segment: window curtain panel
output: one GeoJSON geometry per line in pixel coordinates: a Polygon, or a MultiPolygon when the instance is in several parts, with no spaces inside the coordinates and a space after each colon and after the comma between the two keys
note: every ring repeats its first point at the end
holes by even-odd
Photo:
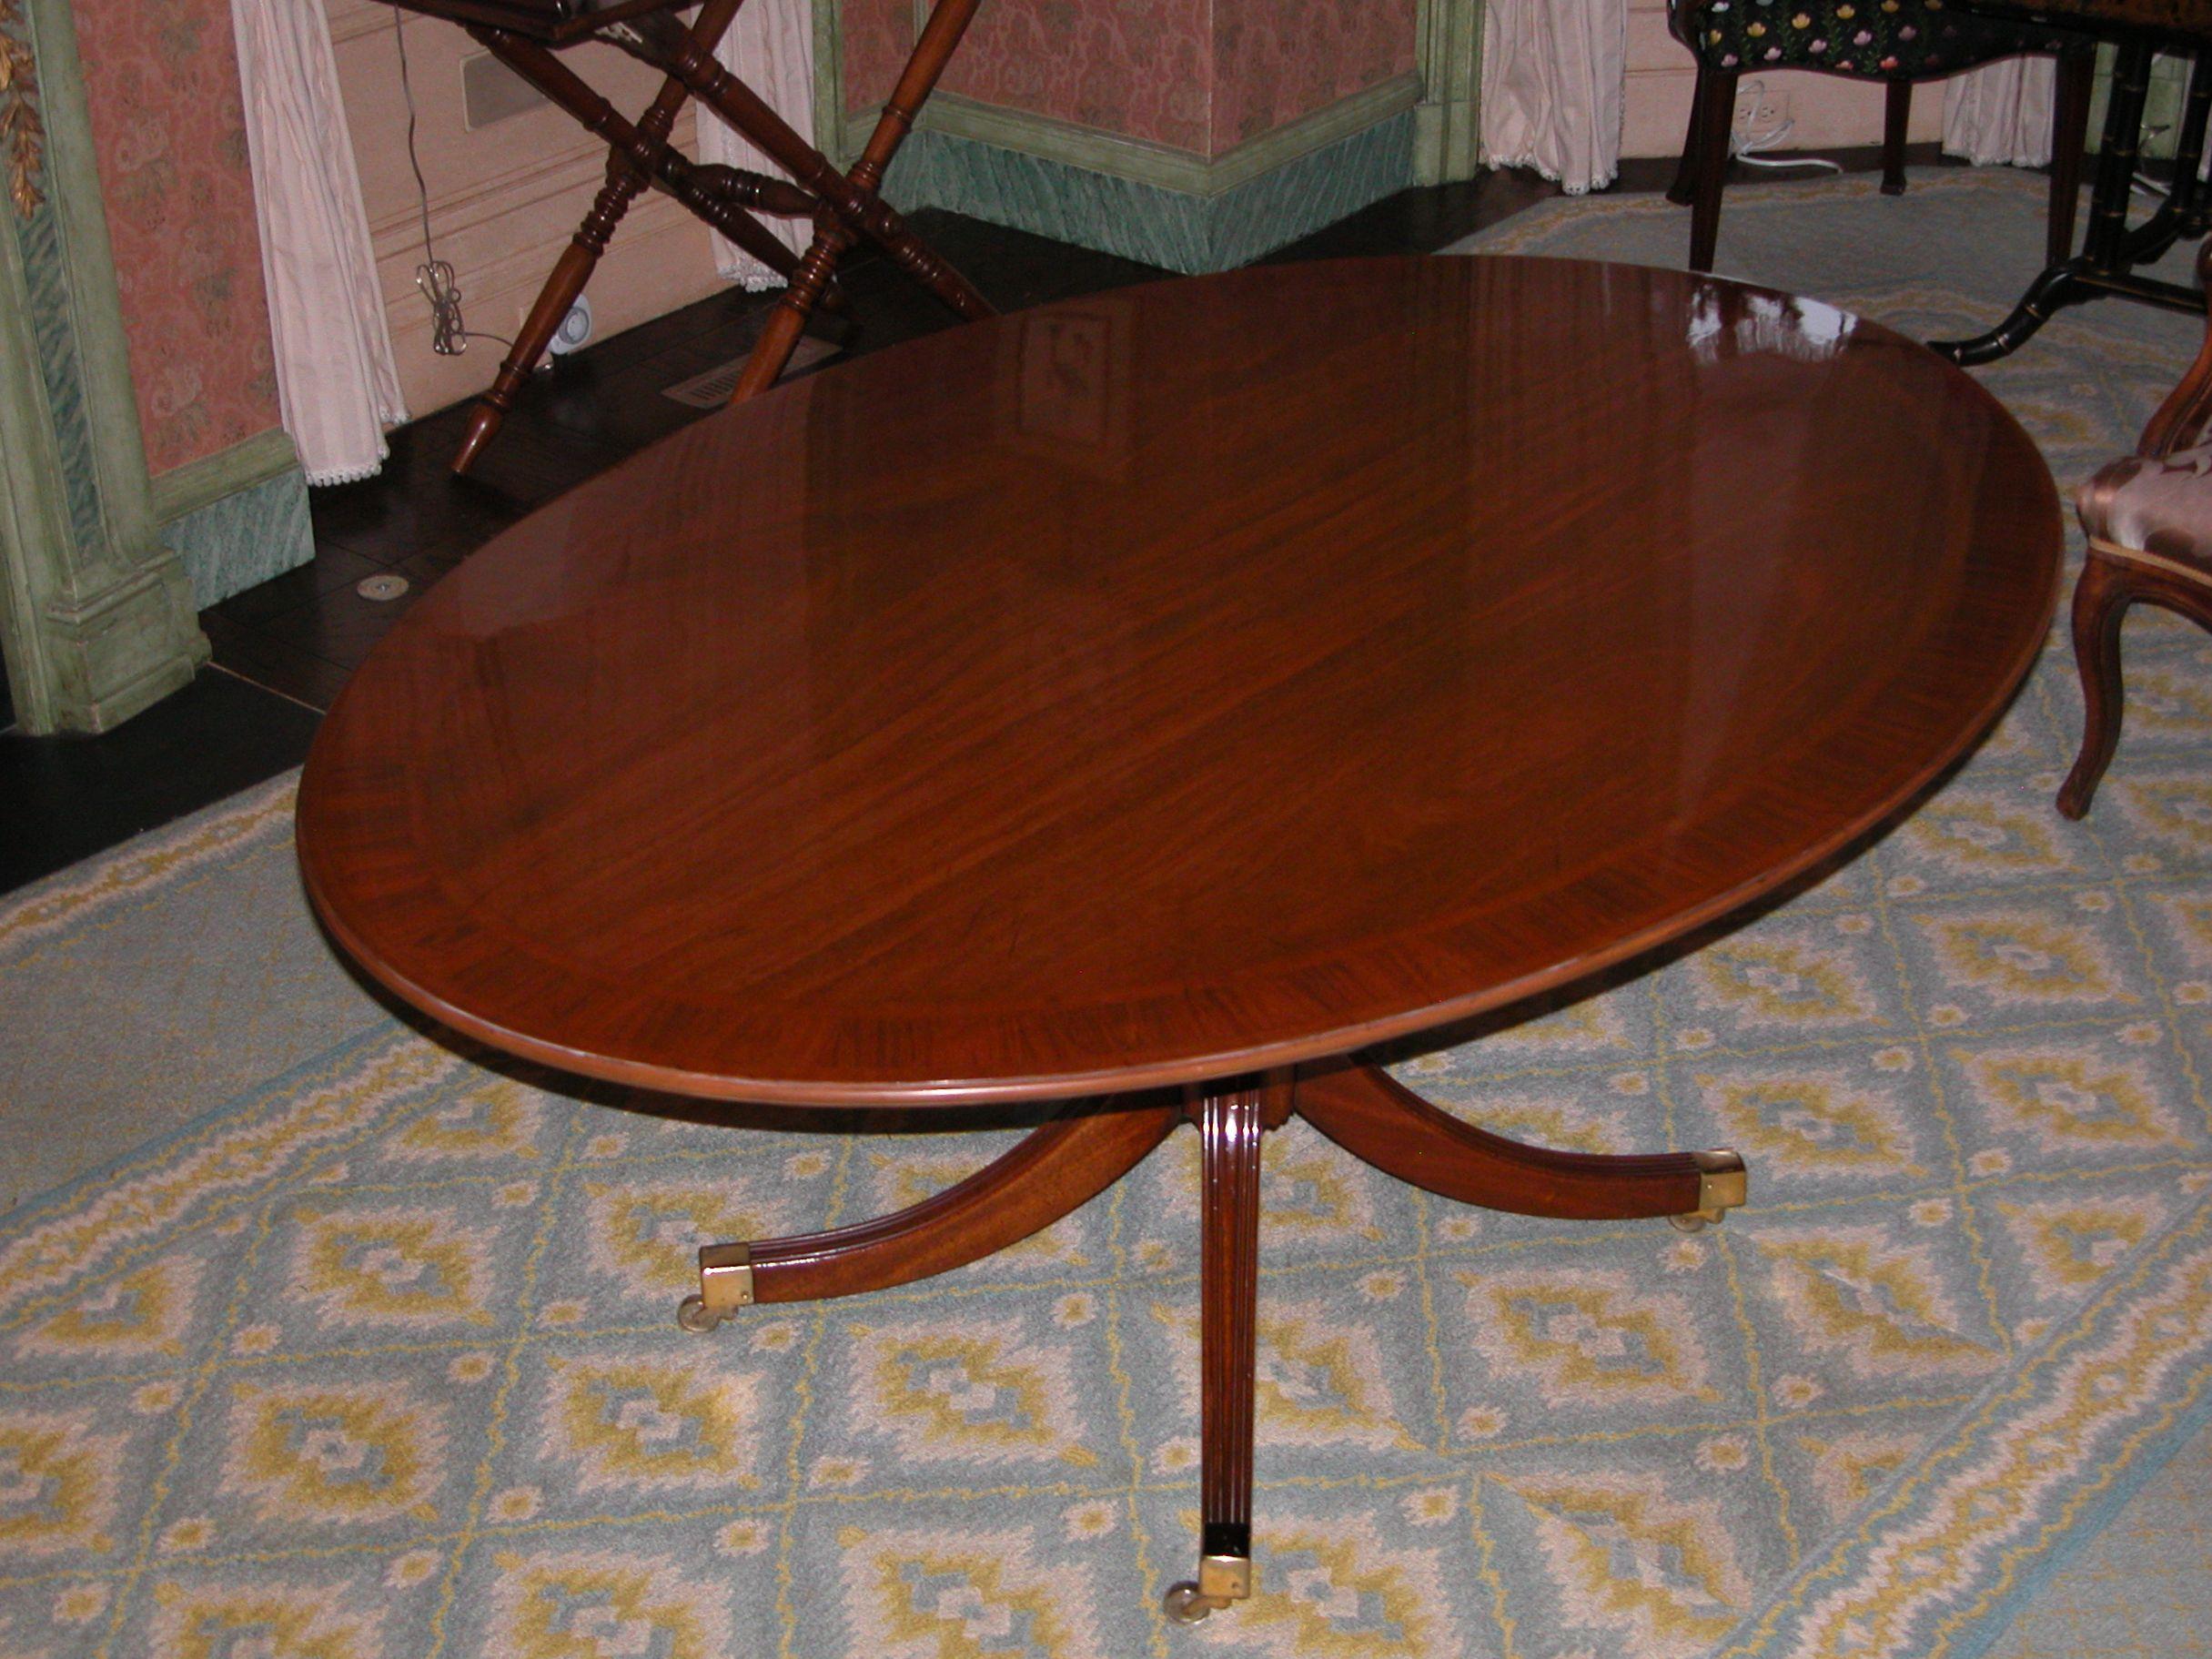
{"type": "Polygon", "coordinates": [[[347,127],[325,8],[318,0],[231,0],[282,419],[311,485],[341,482],[374,475],[389,454],[383,432],[407,417],[378,281],[358,172],[347,127]]]}
{"type": "MultiPolygon", "coordinates": [[[[715,52],[720,64],[741,78],[796,131],[812,141],[813,130],[813,65],[812,9],[806,0],[746,0],[715,52]]],[[[699,116],[700,149],[702,160],[783,177],[783,170],[702,105],[699,116]]],[[[782,285],[783,278],[716,232],[712,237],[717,272],[752,290],[782,285]]],[[[803,252],[813,236],[811,221],[762,215],[763,221],[795,252],[803,252]]]]}
{"type": "Polygon", "coordinates": [[[1481,159],[1494,166],[1527,166],[1576,195],[1610,184],[1617,174],[1621,137],[1625,80],[1626,7],[1617,0],[1494,0],[1485,8],[1479,107],[1481,159]]]}
{"type": "Polygon", "coordinates": [[[2051,160],[2056,60],[2046,53],[2009,57],[1949,76],[1944,82],[1943,151],[1978,165],[2043,166],[2051,160]]]}

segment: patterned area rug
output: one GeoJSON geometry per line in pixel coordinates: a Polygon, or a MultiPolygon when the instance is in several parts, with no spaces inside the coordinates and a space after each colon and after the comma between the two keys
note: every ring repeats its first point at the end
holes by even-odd
{"type": "MultiPolygon", "coordinates": [[[[1110,1194],[1030,1244],[947,1279],[853,1301],[762,1309],[703,1340],[672,1325],[693,1245],[848,1221],[913,1201],[1010,1142],[1011,1133],[833,1136],[651,1117],[430,1038],[384,1013],[324,960],[290,876],[288,784],[245,797],[0,905],[0,1076],[55,1127],[165,1084],[214,1108],[165,1139],[0,1219],[0,1654],[419,1659],[742,1655],[1118,1659],[1138,1654],[1605,1656],[1964,1655],[2196,1425],[2212,1371],[2212,650],[2204,635],[2153,617],[2132,622],[2129,733],[2091,822],[2069,827],[2047,804],[2078,730],[2071,672],[2053,655],[1973,764],[1909,823],[1822,886],[1655,974],[1401,1068],[1414,1085],[1505,1133],[1594,1151],[1735,1144],[1752,1160],[1752,1203],[1716,1230],[1541,1222],[1464,1210],[1389,1183],[1295,1125],[1268,1147],[1260,1347],[1258,1597],[1195,1629],[1164,1624],[1157,1597],[1192,1567],[1197,1503],[1196,1144],[1186,1133],[1110,1194]],[[189,953],[209,967],[130,979],[131,1027],[66,1012],[113,1005],[109,976],[189,953]]],[[[2067,481],[2126,440],[2194,349],[2192,326],[2108,307],[2049,330],[2005,385],[2067,481]]],[[[1792,207],[1873,260],[1900,204],[1816,185],[1792,207]]],[[[2017,197],[1973,177],[1905,198],[1980,221],[2017,197]]],[[[1988,310],[1976,288],[1915,278],[1914,303],[1951,328],[1988,310]]],[[[1788,232],[1750,189],[1730,199],[1731,229],[1788,232]]],[[[1570,237],[1605,197],[1508,228],[1570,237]]]]}

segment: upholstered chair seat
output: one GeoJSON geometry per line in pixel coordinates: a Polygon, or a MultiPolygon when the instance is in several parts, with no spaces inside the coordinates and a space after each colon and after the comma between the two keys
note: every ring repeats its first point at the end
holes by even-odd
{"type": "Polygon", "coordinates": [[[2015,25],[1952,8],[1942,0],[1672,0],[1670,24],[1702,63],[1722,68],[1812,67],[1874,80],[1934,78],[2010,55],[2058,51],[2074,38],[2041,25],[2015,25]]]}
{"type": "Polygon", "coordinates": [[[2086,535],[2106,555],[2151,564],[2177,566],[2181,574],[2212,583],[2212,444],[2202,443],[2159,457],[2132,456],[2112,461],[2079,489],[2075,501],[2086,535]]]}
{"type": "Polygon", "coordinates": [[[1695,56],[1699,70],[1682,162],[1669,198],[1692,207],[1690,268],[1712,269],[1739,77],[1769,69],[1806,69],[1885,84],[1883,192],[1895,195],[1905,187],[1904,155],[1914,84],[2021,54],[2057,53],[2061,66],[2055,113],[2049,258],[2055,264],[2068,257],[2095,60],[2092,39],[2040,23],[2006,21],[1970,13],[1956,0],[1668,0],[1669,29],[1695,56]]]}

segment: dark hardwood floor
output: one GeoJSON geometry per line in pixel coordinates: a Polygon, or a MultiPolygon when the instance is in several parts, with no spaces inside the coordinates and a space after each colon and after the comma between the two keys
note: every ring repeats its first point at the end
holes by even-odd
{"type": "MultiPolygon", "coordinates": [[[[318,719],[358,664],[406,609],[476,548],[538,507],[661,437],[709,414],[664,396],[666,388],[744,355],[773,296],[731,289],[586,348],[540,375],[469,479],[447,470],[468,412],[466,403],[427,416],[390,433],[391,460],[375,479],[311,492],[317,556],[309,564],[227,600],[201,615],[214,660],[193,687],[102,738],[34,738],[0,729],[0,893],[16,887],[300,763],[318,719]],[[362,596],[362,580],[386,573],[406,578],[406,592],[388,601],[362,596]]],[[[1528,172],[1490,171],[1467,183],[1403,190],[1268,256],[1273,260],[1431,252],[1554,195],[1558,187],[1528,172]]],[[[920,211],[914,223],[1003,310],[1167,277],[1165,270],[938,210],[920,211]]],[[[881,258],[856,254],[841,277],[861,324],[836,334],[847,356],[871,352],[954,323],[954,317],[881,258]]],[[[1672,159],[1625,162],[1614,191],[1663,190],[1674,171],[1672,159]]],[[[1879,164],[1871,148],[1836,156],[1853,170],[1879,164]]],[[[1915,166],[1937,161],[1934,145],[1913,152],[1915,166]]]]}

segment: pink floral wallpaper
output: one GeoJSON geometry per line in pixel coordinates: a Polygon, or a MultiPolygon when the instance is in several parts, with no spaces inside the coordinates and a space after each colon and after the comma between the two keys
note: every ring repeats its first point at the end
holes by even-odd
{"type": "Polygon", "coordinates": [[[235,46],[227,6],[209,0],[75,0],[80,50],[149,469],[157,476],[280,424],[235,46]]]}
{"type": "MultiPolygon", "coordinates": [[[[1416,0],[985,0],[940,87],[995,106],[1029,113],[1200,155],[1217,155],[1414,67],[1416,0]]],[[[843,0],[842,26],[846,108],[857,112],[879,104],[894,80],[914,37],[913,0],[843,0]]]]}
{"type": "MultiPolygon", "coordinates": [[[[893,86],[914,42],[913,0],[843,0],[839,18],[845,110],[849,114],[871,110],[881,105],[893,86]]],[[[993,0],[982,0],[986,8],[993,0]]]]}
{"type": "Polygon", "coordinates": [[[1211,153],[1219,154],[1364,89],[1411,71],[1415,67],[1416,0],[1230,0],[1214,7],[1215,89],[1210,124],[1211,153]]]}
{"type": "Polygon", "coordinates": [[[984,103],[1035,114],[1182,150],[1206,153],[1212,53],[1209,31],[1216,0],[983,0],[981,10],[940,86],[984,103]]]}

